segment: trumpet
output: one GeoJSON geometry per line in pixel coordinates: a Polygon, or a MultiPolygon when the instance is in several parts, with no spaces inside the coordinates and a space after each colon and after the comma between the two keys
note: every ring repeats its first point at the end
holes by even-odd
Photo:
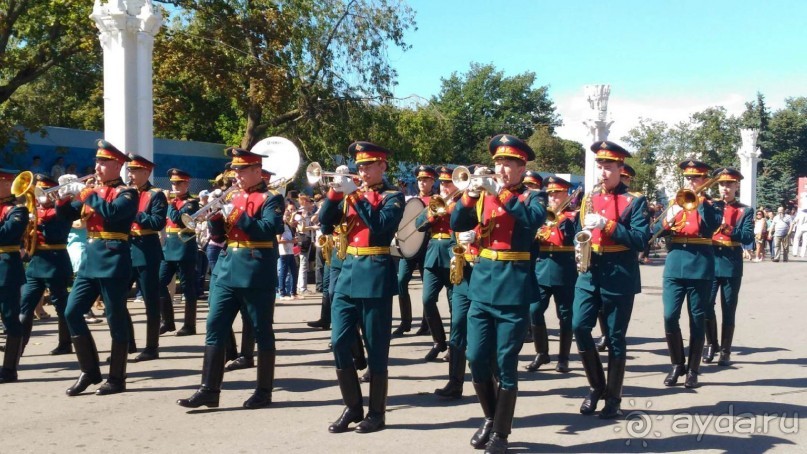
{"type": "MultiPolygon", "coordinates": [[[[666,216],[668,211],[674,206],[680,206],[686,212],[690,212],[696,210],[700,203],[699,198],[702,192],[714,185],[717,181],[718,177],[716,176],[711,178],[693,190],[685,188],[680,189],[676,194],[673,202],[659,215],[658,219],[664,219],[666,216]]],[[[649,243],[653,243],[666,230],[660,229],[650,238],[649,243]]]]}
{"type": "Polygon", "coordinates": [[[320,182],[325,178],[329,178],[333,179],[339,177],[361,178],[355,174],[345,174],[334,172],[327,172],[322,170],[322,166],[317,162],[312,162],[307,166],[306,171],[307,180],[310,185],[315,185],[320,182]]]}
{"type": "Polygon", "coordinates": [[[36,198],[42,203],[43,203],[49,199],[54,201],[58,200],[58,191],[62,188],[69,184],[74,183],[83,183],[97,176],[94,174],[89,174],[63,184],[46,189],[43,189],[38,187],[34,187],[33,191],[36,198]]]}
{"type": "Polygon", "coordinates": [[[492,173],[481,175],[477,175],[471,174],[470,170],[464,166],[457,166],[452,173],[452,181],[459,191],[464,191],[470,187],[472,183],[476,182],[477,186],[484,190],[486,192],[492,194],[497,194],[499,191],[499,187],[496,183],[502,184],[502,176],[498,174],[492,173]]]}
{"type": "Polygon", "coordinates": [[[238,188],[238,185],[233,185],[222,193],[220,196],[210,201],[209,203],[192,214],[184,213],[181,215],[181,219],[184,225],[189,229],[195,229],[199,218],[206,218],[208,215],[221,209],[230,194],[238,188]]]}

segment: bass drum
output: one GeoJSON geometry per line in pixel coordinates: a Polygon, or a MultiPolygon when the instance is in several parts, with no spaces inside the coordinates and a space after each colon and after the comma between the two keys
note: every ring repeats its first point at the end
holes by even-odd
{"type": "Polygon", "coordinates": [[[417,197],[413,197],[405,204],[403,216],[398,226],[398,229],[392,241],[390,251],[392,256],[407,259],[413,259],[423,252],[426,241],[426,232],[421,232],[417,231],[416,218],[423,212],[426,207],[423,201],[417,197]]]}

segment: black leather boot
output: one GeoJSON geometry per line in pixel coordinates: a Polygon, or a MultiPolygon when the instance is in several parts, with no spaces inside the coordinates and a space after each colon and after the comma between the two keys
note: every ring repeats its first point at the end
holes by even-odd
{"type": "Polygon", "coordinates": [[[321,311],[319,320],[306,323],[309,327],[321,329],[326,330],[330,329],[331,321],[330,314],[331,308],[331,304],[329,294],[327,289],[322,293],[321,304],[321,311]]]}
{"type": "Polygon", "coordinates": [[[229,338],[227,342],[226,350],[226,361],[233,361],[239,357],[237,343],[233,329],[231,326],[229,333],[229,338]]]}
{"type": "Polygon", "coordinates": [[[705,319],[705,327],[706,343],[703,351],[702,362],[705,363],[711,363],[714,359],[715,354],[720,348],[717,338],[717,329],[716,320],[705,319]]]}
{"type": "Polygon", "coordinates": [[[127,307],[126,311],[129,334],[128,353],[136,353],[137,351],[133,321],[127,307]]]}
{"type": "Polygon", "coordinates": [[[226,371],[233,371],[242,369],[246,369],[255,367],[255,362],[253,356],[249,356],[239,355],[236,359],[229,363],[225,368],[226,371]]]}
{"type": "Polygon", "coordinates": [[[579,410],[581,414],[592,414],[596,409],[598,403],[605,391],[606,382],[602,365],[599,354],[595,349],[590,351],[583,351],[579,352],[583,364],[584,370],[590,386],[590,392],[585,398],[579,410]]]}
{"type": "Polygon", "coordinates": [[[445,387],[436,389],[434,392],[437,396],[450,399],[460,399],[462,395],[466,365],[466,359],[465,352],[453,346],[449,346],[450,359],[449,364],[449,380],[445,387]]]}
{"type": "Polygon", "coordinates": [[[720,355],[719,354],[718,365],[721,366],[727,366],[731,365],[731,349],[733,340],[733,336],[735,327],[722,324],[721,342],[720,355]]]}
{"type": "Polygon", "coordinates": [[[432,347],[423,359],[427,362],[433,361],[438,358],[439,353],[447,351],[446,334],[440,315],[439,310],[435,305],[426,310],[426,320],[434,343],[432,347]]]}
{"type": "Polygon", "coordinates": [[[412,318],[412,308],[410,295],[408,293],[399,295],[399,301],[401,317],[401,324],[392,332],[392,337],[402,337],[403,335],[411,330],[412,318]]]}
{"type": "Polygon", "coordinates": [[[210,345],[206,345],[205,349],[202,374],[202,382],[201,386],[190,398],[177,400],[177,404],[183,407],[190,408],[197,408],[204,406],[211,408],[215,408],[219,406],[219,401],[224,372],[225,353],[225,349],[210,345]]]}
{"type": "Polygon", "coordinates": [[[341,433],[347,431],[350,423],[357,423],[362,421],[364,417],[360,384],[359,384],[357,372],[354,368],[336,369],[338,383],[342,396],[345,408],[339,418],[329,426],[328,430],[332,433],[341,433]]]}
{"type": "Polygon", "coordinates": [[[106,395],[120,393],[126,391],[126,385],[125,381],[128,350],[131,343],[118,343],[113,341],[111,345],[110,364],[110,368],[108,380],[98,388],[95,395],[106,395]]]}
{"type": "Polygon", "coordinates": [[[421,320],[421,323],[419,328],[418,329],[415,333],[416,336],[423,335],[429,335],[430,333],[429,327],[424,314],[421,320]]]}
{"type": "Polygon", "coordinates": [[[686,373],[686,369],[684,361],[684,349],[681,331],[677,331],[677,332],[665,334],[672,364],[672,368],[669,374],[664,378],[664,386],[673,386],[677,385],[679,377],[686,373]]]}
{"type": "Polygon", "coordinates": [[[596,345],[597,351],[602,352],[610,348],[610,342],[607,335],[607,324],[605,315],[602,309],[598,314],[598,319],[602,335],[595,345],[596,345]]]}
{"type": "Polygon", "coordinates": [[[536,353],[535,359],[525,367],[526,370],[533,372],[539,370],[540,366],[551,362],[548,350],[549,350],[548,343],[548,335],[546,325],[532,325],[531,327],[533,334],[533,341],[536,353]]]}
{"type": "Polygon", "coordinates": [[[175,323],[174,313],[172,301],[170,297],[160,297],[160,309],[162,318],[162,322],[159,333],[162,334],[169,332],[172,332],[176,330],[175,323]]]}
{"type": "Polygon", "coordinates": [[[252,396],[243,403],[243,407],[249,409],[255,409],[267,407],[272,403],[272,394],[276,354],[275,351],[258,351],[257,386],[252,396]]]}
{"type": "Polygon", "coordinates": [[[67,396],[74,396],[80,394],[91,384],[97,384],[101,382],[102,378],[100,370],[98,354],[94,341],[91,335],[82,335],[80,336],[73,336],[71,339],[79,364],[81,372],[77,380],[71,387],[66,390],[67,396]]]}
{"type": "Polygon", "coordinates": [[[370,433],[378,431],[385,427],[385,416],[388,380],[388,372],[373,372],[370,377],[370,390],[368,412],[364,419],[355,427],[355,432],[360,433],[370,433]]]}
{"type": "Polygon", "coordinates": [[[58,315],[58,344],[56,348],[50,351],[50,355],[60,355],[69,354],[73,351],[70,339],[70,335],[64,315],[58,315]]]}
{"type": "Polygon", "coordinates": [[[33,324],[33,316],[26,316],[20,315],[20,321],[23,329],[22,344],[23,354],[25,349],[28,344],[32,332],[33,324]]]}
{"type": "Polygon", "coordinates": [[[561,327],[560,333],[559,348],[558,361],[555,370],[561,373],[568,373],[570,370],[569,365],[569,361],[571,346],[573,339],[573,332],[570,330],[565,330],[561,327]]]}
{"type": "Polygon", "coordinates": [[[176,336],[187,336],[196,334],[196,324],[197,302],[195,299],[189,299],[186,297],[183,327],[176,333],[176,336]]]}
{"type": "Polygon", "coordinates": [[[507,440],[511,430],[517,394],[517,389],[499,389],[494,418],[493,423],[493,432],[485,446],[485,454],[502,454],[507,452],[508,441],[507,440]]]}
{"type": "Polygon", "coordinates": [[[488,442],[493,428],[494,418],[497,406],[497,386],[492,378],[480,383],[473,382],[474,389],[481,405],[484,416],[484,420],[481,426],[475,432],[470,441],[471,446],[477,449],[482,449],[488,442]]]}
{"type": "Polygon", "coordinates": [[[699,368],[702,357],[701,358],[704,348],[704,338],[690,340],[687,372],[684,386],[687,388],[696,388],[700,386],[698,382],[699,368]]]}
{"type": "Polygon", "coordinates": [[[147,324],[146,328],[147,334],[146,346],[140,354],[133,359],[136,362],[155,360],[159,358],[159,353],[158,349],[159,343],[159,338],[160,322],[158,318],[155,317],[147,318],[147,324]]]}
{"type": "Polygon", "coordinates": [[[17,370],[24,345],[23,338],[9,335],[6,339],[6,343],[3,355],[4,355],[3,364],[0,370],[0,383],[5,383],[16,382],[18,379],[18,375],[17,370]]]}
{"type": "Polygon", "coordinates": [[[623,415],[620,407],[626,360],[625,358],[618,358],[609,357],[608,372],[608,377],[605,394],[605,404],[599,416],[602,419],[612,419],[623,415]]]}

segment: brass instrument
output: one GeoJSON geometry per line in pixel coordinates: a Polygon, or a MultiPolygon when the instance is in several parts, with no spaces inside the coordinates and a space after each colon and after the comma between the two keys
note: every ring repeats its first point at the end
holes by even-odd
{"type": "MultiPolygon", "coordinates": [[[[709,179],[699,186],[694,190],[683,188],[678,191],[675,196],[674,201],[670,203],[666,209],[659,215],[658,219],[664,220],[668,211],[674,206],[679,206],[686,212],[690,212],[696,210],[700,203],[699,199],[702,192],[708,189],[716,183],[718,179],[718,175],[709,179]]],[[[661,229],[650,238],[649,243],[653,243],[658,237],[667,230],[661,229]]]]}
{"type": "MultiPolygon", "coordinates": [[[[592,244],[591,245],[592,235],[591,231],[587,229],[583,229],[575,235],[574,239],[575,247],[575,257],[577,265],[577,271],[582,274],[588,271],[591,262],[592,244]]],[[[585,214],[593,214],[593,205],[591,201],[591,196],[596,193],[600,192],[601,188],[601,183],[598,183],[585,200],[584,209],[585,214]]]]}
{"type": "Polygon", "coordinates": [[[554,223],[557,219],[557,215],[563,212],[571,203],[582,191],[582,185],[577,188],[558,206],[554,210],[550,209],[547,209],[546,218],[546,224],[550,225],[554,223]]]}
{"type": "Polygon", "coordinates": [[[24,249],[29,257],[32,257],[36,251],[37,243],[37,212],[34,195],[35,191],[34,174],[29,171],[24,171],[15,177],[12,183],[11,192],[15,197],[25,197],[25,206],[29,213],[29,220],[22,239],[22,249],[24,249]]]}
{"type": "Polygon", "coordinates": [[[497,180],[500,184],[502,181],[502,176],[494,173],[482,175],[477,175],[471,174],[469,169],[464,166],[457,166],[452,173],[452,181],[459,191],[464,191],[469,188],[472,182],[476,182],[480,187],[481,189],[490,194],[496,194],[499,192],[499,188],[496,184],[497,180]]]}
{"type": "Polygon", "coordinates": [[[452,284],[457,285],[462,282],[464,272],[464,268],[467,263],[464,255],[466,251],[466,247],[460,243],[457,243],[452,249],[453,254],[450,260],[450,268],[449,279],[452,284]]]}
{"type": "Polygon", "coordinates": [[[46,189],[43,189],[38,187],[34,187],[33,191],[35,196],[39,201],[43,203],[49,199],[53,201],[58,200],[58,191],[65,186],[72,183],[83,183],[95,177],[95,174],[90,174],[63,184],[46,189]]]}
{"type": "Polygon", "coordinates": [[[346,258],[348,245],[349,242],[347,237],[349,230],[347,224],[339,224],[334,229],[334,241],[337,252],[337,256],[340,260],[344,260],[346,258]]]}
{"type": "Polygon", "coordinates": [[[220,210],[231,193],[238,189],[238,185],[233,185],[221,194],[221,195],[210,201],[203,207],[192,214],[184,213],[181,215],[181,219],[184,225],[195,232],[197,221],[200,217],[203,219],[209,215],[220,210]]]}
{"type": "Polygon", "coordinates": [[[330,266],[332,251],[333,253],[334,243],[333,238],[329,235],[324,234],[319,237],[317,241],[319,246],[322,250],[322,254],[326,265],[330,266]]]}
{"type": "Polygon", "coordinates": [[[318,184],[325,178],[329,178],[333,179],[341,177],[361,178],[355,174],[344,174],[336,172],[327,172],[322,170],[322,166],[317,162],[311,162],[306,169],[306,174],[308,182],[311,186],[318,184]]]}

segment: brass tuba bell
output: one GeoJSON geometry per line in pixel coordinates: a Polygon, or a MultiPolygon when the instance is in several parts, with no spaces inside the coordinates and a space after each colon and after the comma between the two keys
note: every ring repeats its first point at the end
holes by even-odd
{"type": "Polygon", "coordinates": [[[29,257],[32,257],[36,251],[37,241],[37,213],[35,201],[35,191],[34,176],[32,172],[28,171],[23,171],[12,181],[11,192],[15,197],[25,197],[25,205],[29,213],[29,221],[24,234],[22,243],[22,247],[27,253],[29,257]]]}

